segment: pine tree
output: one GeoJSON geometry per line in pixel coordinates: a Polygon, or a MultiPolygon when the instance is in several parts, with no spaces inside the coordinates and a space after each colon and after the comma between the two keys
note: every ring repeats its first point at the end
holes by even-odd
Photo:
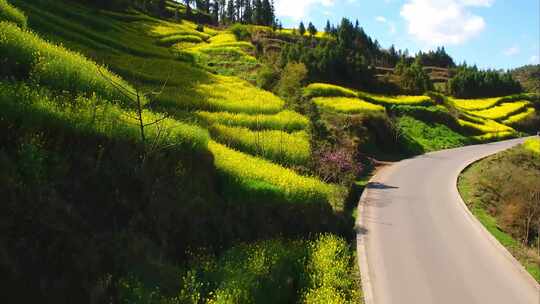
{"type": "Polygon", "coordinates": [[[227,8],[226,12],[227,20],[228,23],[232,23],[236,22],[235,15],[235,11],[234,0],[229,0],[227,4],[227,8]]]}
{"type": "Polygon", "coordinates": [[[304,36],[305,32],[306,34],[306,29],[304,23],[302,22],[301,21],[298,29],[298,33],[299,31],[300,36],[304,36]]]}
{"type": "Polygon", "coordinates": [[[310,22],[308,26],[308,29],[307,29],[310,36],[312,37],[316,35],[318,31],[317,30],[315,26],[310,22]]]}
{"type": "Polygon", "coordinates": [[[184,0],[184,2],[186,6],[186,15],[189,16],[192,14],[191,3],[193,3],[193,0],[184,0]]]}
{"type": "Polygon", "coordinates": [[[245,0],[245,3],[242,21],[244,21],[242,22],[248,24],[252,23],[252,17],[253,13],[252,9],[251,0],[245,0]]]}
{"type": "Polygon", "coordinates": [[[213,3],[211,3],[211,12],[212,18],[215,24],[217,24],[219,23],[220,13],[220,5],[219,1],[213,1],[213,3]]]}
{"type": "Polygon", "coordinates": [[[273,22],[275,18],[274,15],[273,7],[269,0],[262,0],[262,20],[263,25],[270,26],[273,22]]]}
{"type": "Polygon", "coordinates": [[[332,28],[329,20],[328,19],[326,25],[325,29],[325,33],[327,34],[331,34],[332,30],[332,28]]]}
{"type": "Polygon", "coordinates": [[[252,22],[257,25],[262,25],[263,23],[263,12],[262,1],[260,0],[254,0],[253,5],[253,11],[252,22]]]}
{"type": "Polygon", "coordinates": [[[219,19],[220,23],[225,23],[226,18],[227,20],[226,11],[227,1],[225,0],[216,0],[217,4],[218,2],[219,10],[219,19]]]}

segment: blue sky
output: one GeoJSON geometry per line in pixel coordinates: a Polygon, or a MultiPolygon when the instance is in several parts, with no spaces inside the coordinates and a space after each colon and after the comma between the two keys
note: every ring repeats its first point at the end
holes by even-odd
{"type": "Polygon", "coordinates": [[[476,64],[482,68],[508,69],[531,63],[539,64],[540,52],[540,0],[275,0],[277,16],[286,27],[296,27],[301,20],[314,23],[318,29],[322,30],[328,18],[332,23],[338,23],[343,16],[353,20],[358,19],[361,25],[372,38],[379,40],[380,44],[385,48],[394,43],[397,48],[406,49],[413,53],[434,48],[438,46],[444,46],[457,62],[466,61],[471,64],[476,64]]]}

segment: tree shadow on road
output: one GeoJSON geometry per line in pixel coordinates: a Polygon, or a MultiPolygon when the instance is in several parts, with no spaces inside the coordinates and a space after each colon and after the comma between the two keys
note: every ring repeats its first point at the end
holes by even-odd
{"type": "Polygon", "coordinates": [[[377,182],[371,182],[367,184],[366,188],[369,189],[387,190],[392,189],[399,189],[399,187],[392,186],[377,182]]]}

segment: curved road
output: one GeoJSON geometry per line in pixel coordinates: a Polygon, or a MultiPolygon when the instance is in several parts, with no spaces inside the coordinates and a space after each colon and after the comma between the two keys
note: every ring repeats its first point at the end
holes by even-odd
{"type": "Polygon", "coordinates": [[[460,198],[456,185],[457,177],[466,166],[479,159],[521,143],[525,139],[517,139],[503,142],[460,148],[432,153],[396,163],[379,171],[365,191],[359,206],[358,235],[358,252],[362,275],[366,304],[540,304],[540,289],[538,285],[499,243],[495,241],[469,212],[460,198]]]}

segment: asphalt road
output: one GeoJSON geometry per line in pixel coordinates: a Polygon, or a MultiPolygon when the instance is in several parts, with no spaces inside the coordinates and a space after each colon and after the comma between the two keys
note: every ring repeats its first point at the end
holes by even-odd
{"type": "Polygon", "coordinates": [[[523,141],[522,139],[449,150],[428,154],[396,163],[381,170],[370,183],[360,202],[358,226],[358,251],[364,290],[367,304],[540,304],[540,287],[524,270],[519,264],[479,223],[466,208],[459,195],[456,185],[457,177],[466,166],[479,159],[511,147],[523,141]]]}

